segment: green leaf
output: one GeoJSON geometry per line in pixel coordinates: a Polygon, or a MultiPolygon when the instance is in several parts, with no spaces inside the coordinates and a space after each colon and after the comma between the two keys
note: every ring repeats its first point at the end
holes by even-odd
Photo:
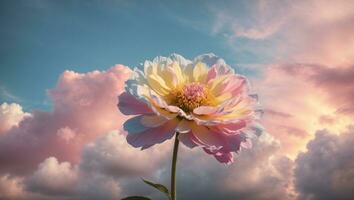
{"type": "Polygon", "coordinates": [[[151,200],[151,199],[146,197],[140,196],[128,196],[130,197],[126,197],[120,200],[151,200]]]}
{"type": "Polygon", "coordinates": [[[169,190],[164,186],[164,185],[151,182],[144,179],[142,179],[145,183],[155,188],[161,192],[167,195],[168,198],[171,199],[170,196],[169,190]]]}

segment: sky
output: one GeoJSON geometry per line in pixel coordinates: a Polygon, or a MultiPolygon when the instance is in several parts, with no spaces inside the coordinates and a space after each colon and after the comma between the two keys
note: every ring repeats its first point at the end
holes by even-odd
{"type": "Polygon", "coordinates": [[[129,195],[144,195],[160,200],[164,197],[142,182],[140,176],[169,185],[169,174],[172,140],[142,151],[127,144],[121,125],[129,118],[117,110],[117,96],[123,92],[125,82],[132,73],[133,68],[146,60],[177,53],[188,59],[207,53],[214,53],[222,58],[239,73],[248,77],[254,92],[258,94],[264,111],[262,120],[266,133],[254,140],[252,149],[242,151],[231,165],[222,165],[199,149],[189,149],[182,145],[180,149],[178,172],[178,199],[194,199],[197,194],[200,199],[291,200],[354,199],[354,100],[354,0],[329,1],[322,0],[186,1],[123,1],[119,0],[59,1],[42,0],[24,1],[0,0],[0,196],[0,200],[46,199],[119,199],[129,195]]]}

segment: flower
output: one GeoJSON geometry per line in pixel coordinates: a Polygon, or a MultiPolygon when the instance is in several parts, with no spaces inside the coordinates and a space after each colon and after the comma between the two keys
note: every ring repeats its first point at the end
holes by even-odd
{"type": "Polygon", "coordinates": [[[261,127],[258,123],[260,111],[258,107],[258,101],[256,95],[251,95],[247,78],[238,74],[220,58],[212,54],[207,54],[196,57],[193,61],[188,60],[177,54],[173,54],[168,57],[157,57],[152,61],[146,61],[140,66],[142,70],[135,68],[133,77],[126,82],[126,91],[119,96],[118,107],[123,114],[130,115],[137,115],[124,122],[124,130],[128,132],[127,139],[128,143],[135,147],[146,149],[156,144],[161,143],[173,137],[178,131],[178,139],[185,145],[190,148],[201,146],[205,152],[212,155],[221,163],[233,163],[233,152],[239,152],[241,148],[247,148],[251,146],[250,137],[261,133],[261,127]]]}

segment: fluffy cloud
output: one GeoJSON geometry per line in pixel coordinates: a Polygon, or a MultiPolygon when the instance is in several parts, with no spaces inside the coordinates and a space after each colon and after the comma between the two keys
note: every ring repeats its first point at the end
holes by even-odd
{"type": "Polygon", "coordinates": [[[19,199],[23,198],[25,194],[21,184],[22,180],[16,177],[12,177],[8,174],[6,174],[0,177],[0,199],[19,199]]]}
{"type": "Polygon", "coordinates": [[[77,169],[69,164],[71,163],[65,162],[59,163],[57,159],[51,156],[41,163],[38,168],[31,177],[28,178],[26,185],[28,190],[32,192],[40,192],[41,194],[58,195],[64,195],[72,193],[73,188],[76,184],[78,177],[77,169]]]}
{"type": "MultiPolygon", "coordinates": [[[[244,199],[248,200],[263,199],[294,199],[296,195],[291,185],[292,177],[292,161],[286,157],[278,154],[280,149],[279,143],[277,142],[268,135],[264,135],[258,140],[254,140],[254,148],[242,151],[238,156],[236,162],[232,165],[222,165],[203,153],[200,149],[188,149],[182,145],[180,149],[178,165],[178,176],[177,180],[178,190],[178,198],[183,199],[194,199],[197,194],[198,199],[212,200],[213,199],[244,199]]],[[[168,186],[170,178],[170,159],[166,159],[161,167],[155,171],[152,180],[162,183],[168,186]]],[[[124,191],[129,195],[140,193],[141,195],[146,194],[155,199],[163,200],[164,196],[150,188],[150,194],[147,192],[141,192],[142,188],[136,189],[136,184],[124,186],[124,191]]]]}
{"type": "MultiPolygon", "coordinates": [[[[93,143],[85,145],[81,162],[77,164],[71,164],[67,162],[59,162],[57,158],[51,157],[44,160],[31,175],[17,178],[6,176],[2,178],[6,183],[3,188],[9,198],[11,194],[15,199],[27,198],[40,199],[117,199],[130,195],[137,194],[150,196],[154,199],[164,199],[164,197],[149,186],[144,185],[139,176],[163,183],[168,186],[169,178],[170,157],[172,145],[170,142],[142,151],[133,148],[126,142],[124,135],[115,131],[99,138],[93,143]]],[[[209,199],[215,199],[219,198],[226,199],[242,198],[251,200],[256,199],[294,199],[294,194],[290,184],[292,175],[292,161],[285,157],[277,154],[280,145],[269,136],[263,135],[259,140],[255,140],[254,148],[242,151],[238,157],[237,163],[229,166],[219,164],[211,157],[206,155],[199,149],[190,150],[182,145],[180,150],[178,178],[179,199],[191,199],[198,192],[198,198],[209,199]],[[189,189],[193,184],[193,190],[189,189]]]]}
{"type": "Polygon", "coordinates": [[[121,184],[126,188],[135,189],[136,181],[131,181],[128,179],[133,177],[143,185],[138,176],[149,176],[161,168],[160,165],[165,155],[170,152],[169,143],[143,151],[133,148],[126,142],[124,134],[117,131],[113,131],[99,138],[92,143],[88,144],[83,147],[82,157],[80,162],[76,164],[72,164],[68,162],[59,162],[57,158],[53,157],[49,157],[39,164],[37,168],[31,175],[23,177],[16,182],[16,179],[10,181],[6,175],[7,182],[11,181],[12,185],[10,184],[7,189],[9,193],[14,190],[11,194],[16,192],[20,194],[24,193],[33,195],[35,194],[41,197],[50,199],[54,198],[75,199],[117,199],[125,196],[126,191],[123,191],[121,184]]]}
{"type": "MultiPolygon", "coordinates": [[[[42,198],[53,199],[86,199],[90,200],[101,199],[113,200],[122,197],[122,190],[119,181],[113,177],[107,176],[99,171],[87,171],[80,166],[86,164],[84,163],[73,165],[67,162],[59,162],[54,156],[46,159],[40,164],[35,172],[20,183],[23,192],[34,195],[35,194],[42,198]]],[[[120,160],[123,162],[127,162],[127,160],[120,160]]]]}
{"type": "Polygon", "coordinates": [[[346,200],[352,199],[354,195],[354,148],[354,129],[352,126],[348,131],[339,135],[331,134],[324,130],[316,132],[316,137],[308,143],[306,152],[299,155],[296,161],[295,177],[296,179],[296,187],[300,194],[300,199],[313,200],[341,199],[346,200]]]}
{"type": "Polygon", "coordinates": [[[19,104],[13,103],[10,104],[6,103],[2,103],[0,106],[0,137],[3,133],[4,134],[10,129],[15,126],[18,126],[19,122],[23,120],[25,116],[26,117],[31,115],[28,113],[23,112],[22,108],[19,104]]]}
{"type": "Polygon", "coordinates": [[[142,151],[138,149],[134,148],[127,144],[124,134],[114,131],[99,139],[94,143],[86,145],[83,149],[82,157],[80,166],[84,171],[99,172],[105,175],[120,178],[120,177],[145,175],[159,167],[161,159],[164,158],[169,151],[167,144],[160,145],[158,148],[152,148],[142,151]]]}
{"type": "Polygon", "coordinates": [[[24,183],[24,177],[14,176],[10,174],[5,174],[1,176],[0,177],[0,199],[3,200],[49,200],[49,198],[40,194],[33,193],[26,190],[24,183]]]}
{"type": "MultiPolygon", "coordinates": [[[[30,117],[25,117],[19,124],[0,136],[0,172],[8,172],[20,174],[29,172],[35,169],[38,164],[48,157],[53,156],[61,160],[76,163],[79,161],[81,148],[85,144],[95,140],[99,136],[112,130],[119,129],[125,117],[117,111],[116,107],[118,94],[123,91],[125,80],[130,76],[131,70],[127,67],[118,65],[106,71],[95,71],[83,74],[77,73],[70,71],[65,71],[60,77],[57,86],[48,92],[54,103],[54,109],[50,112],[36,111],[32,112],[30,117]]],[[[19,113],[17,114],[1,114],[4,122],[10,122],[15,125],[20,119],[13,116],[24,115],[18,105],[11,104],[11,113],[19,113]]],[[[2,113],[9,109],[9,105],[3,104],[2,109],[2,113]]]]}

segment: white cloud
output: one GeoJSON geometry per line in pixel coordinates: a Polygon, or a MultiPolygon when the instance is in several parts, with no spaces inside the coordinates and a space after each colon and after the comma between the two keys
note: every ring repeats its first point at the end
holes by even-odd
{"type": "Polygon", "coordinates": [[[34,192],[40,192],[41,194],[58,195],[64,195],[72,193],[74,188],[78,180],[78,172],[76,168],[69,163],[65,162],[59,163],[57,159],[51,156],[41,163],[38,168],[31,177],[26,180],[26,185],[28,190],[34,192]]]}
{"type": "Polygon", "coordinates": [[[126,141],[124,133],[118,133],[118,131],[113,131],[102,137],[97,139],[94,143],[86,145],[83,149],[81,166],[79,167],[86,171],[91,171],[100,172],[109,176],[117,177],[118,178],[128,176],[137,176],[150,173],[159,167],[160,160],[164,157],[169,150],[166,151],[167,144],[160,145],[156,148],[152,148],[142,151],[129,145],[126,141]]]}
{"type": "Polygon", "coordinates": [[[22,108],[19,104],[13,103],[9,104],[5,102],[5,103],[0,104],[0,135],[3,134],[4,134],[10,129],[15,126],[18,126],[19,122],[21,122],[25,116],[30,116],[30,114],[29,113],[23,112],[22,108]]]}

